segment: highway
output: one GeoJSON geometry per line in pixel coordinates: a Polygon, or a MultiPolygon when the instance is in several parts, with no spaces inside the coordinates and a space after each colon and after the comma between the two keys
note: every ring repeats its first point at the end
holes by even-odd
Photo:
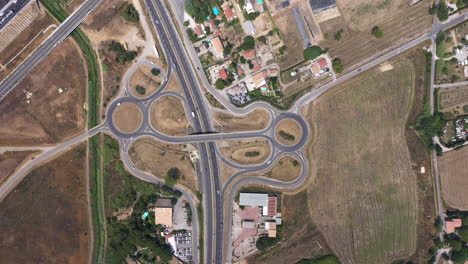
{"type": "MultiPolygon", "coordinates": [[[[167,60],[166,82],[153,94],[143,99],[134,96],[128,86],[128,78],[124,76],[123,83],[125,88],[109,106],[106,114],[107,118],[103,124],[54,147],[49,147],[40,155],[20,169],[0,187],[0,201],[23,178],[30,169],[94,135],[101,132],[111,133],[118,138],[124,163],[134,176],[149,182],[161,182],[154,177],[135,168],[128,155],[128,149],[135,140],[142,137],[151,137],[164,142],[177,144],[188,143],[197,143],[200,159],[196,167],[200,188],[203,194],[204,220],[204,232],[205,256],[204,263],[221,263],[230,262],[231,246],[231,237],[223,238],[223,231],[231,232],[233,197],[242,184],[253,183],[286,189],[293,189],[302,185],[308,174],[308,162],[304,152],[304,148],[309,138],[309,125],[301,116],[300,108],[314,100],[329,89],[429,39],[433,39],[441,30],[447,29],[467,19],[467,14],[456,17],[443,24],[434,23],[433,30],[368,62],[321,87],[304,95],[287,111],[280,111],[263,102],[256,102],[244,108],[238,108],[229,103],[225,95],[210,85],[202,71],[196,71],[192,64],[198,65],[199,61],[192,56],[193,47],[184,47],[187,42],[185,32],[182,32],[182,41],[163,2],[158,0],[145,0],[145,4],[167,60]],[[213,128],[211,108],[204,97],[201,86],[205,86],[227,108],[226,113],[244,114],[259,108],[265,109],[270,113],[271,121],[267,128],[257,131],[230,133],[216,133],[213,128]],[[190,135],[175,137],[166,135],[158,131],[151,125],[150,110],[153,102],[165,95],[174,95],[184,102],[185,112],[195,132],[190,135]],[[265,163],[249,166],[243,166],[229,161],[223,157],[216,144],[217,141],[230,139],[255,138],[257,137],[267,139],[272,147],[272,153],[265,163]],[[268,170],[284,155],[294,156],[303,163],[300,176],[289,183],[260,177],[239,177],[245,173],[268,170]],[[139,129],[133,133],[123,133],[116,128],[111,117],[114,111],[124,102],[135,103],[143,113],[143,121],[139,129]],[[275,137],[274,129],[277,123],[286,118],[292,118],[300,124],[303,134],[298,143],[292,146],[283,146],[275,137]],[[220,181],[219,161],[223,161],[233,167],[243,169],[222,185],[220,181]],[[178,77],[184,96],[173,92],[164,91],[168,80],[174,73],[178,77]],[[223,246],[226,238],[228,247],[223,257],[223,246]],[[228,219],[227,226],[223,225],[225,211],[228,219]]],[[[51,36],[37,49],[9,76],[0,85],[0,100],[49,53],[79,25],[90,12],[99,5],[100,0],[88,0],[57,28],[51,36]]],[[[179,188],[188,201],[196,218],[195,203],[191,193],[179,188]]],[[[194,219],[194,239],[198,233],[197,224],[198,219],[194,219]]],[[[196,252],[194,256],[195,263],[199,262],[196,252]]],[[[125,76],[130,76],[132,67],[125,76]]],[[[143,59],[140,63],[146,63],[143,59]]]]}

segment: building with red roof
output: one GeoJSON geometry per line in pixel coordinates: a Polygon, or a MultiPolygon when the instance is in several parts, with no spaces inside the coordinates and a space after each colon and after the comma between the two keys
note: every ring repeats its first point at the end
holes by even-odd
{"type": "Polygon", "coordinates": [[[325,59],[324,58],[320,58],[322,59],[318,60],[318,64],[320,68],[323,68],[327,66],[327,63],[325,59]]]}
{"type": "Polygon", "coordinates": [[[227,20],[230,21],[238,17],[234,14],[234,13],[233,9],[231,7],[229,2],[226,2],[222,4],[222,7],[227,20]]]}
{"type": "Polygon", "coordinates": [[[216,26],[213,20],[211,20],[209,21],[210,27],[211,29],[214,34],[217,35],[221,34],[221,32],[216,26]]]}
{"type": "Polygon", "coordinates": [[[244,58],[247,59],[251,59],[255,58],[256,54],[255,50],[246,50],[248,51],[244,51],[243,54],[244,58]]]}
{"type": "Polygon", "coordinates": [[[268,211],[267,215],[270,216],[274,216],[276,215],[277,207],[277,197],[268,197],[268,211]]]}
{"type": "Polygon", "coordinates": [[[222,80],[226,80],[228,79],[228,75],[226,70],[225,69],[221,69],[219,72],[219,76],[222,80]]]}
{"type": "Polygon", "coordinates": [[[446,226],[446,228],[445,229],[447,234],[455,232],[455,228],[460,228],[462,225],[462,220],[460,219],[453,219],[451,220],[447,220],[445,224],[446,226]]]}
{"type": "Polygon", "coordinates": [[[194,31],[198,38],[204,37],[205,35],[205,33],[202,26],[198,24],[198,25],[193,28],[194,31]]]}

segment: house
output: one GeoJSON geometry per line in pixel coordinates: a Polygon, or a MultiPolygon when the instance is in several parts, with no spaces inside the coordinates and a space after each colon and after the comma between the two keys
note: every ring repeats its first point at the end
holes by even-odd
{"type": "Polygon", "coordinates": [[[223,79],[221,80],[226,80],[228,79],[228,75],[226,70],[225,69],[221,69],[219,72],[219,78],[223,79]]]}
{"type": "MultiPolygon", "coordinates": [[[[256,88],[260,88],[266,86],[266,78],[265,80],[266,75],[266,71],[265,70],[256,74],[252,77],[252,81],[256,88]]],[[[267,203],[266,207],[268,208],[268,200],[267,203]]]]}
{"type": "Polygon", "coordinates": [[[238,17],[234,14],[234,13],[233,9],[230,7],[230,3],[228,2],[224,2],[226,3],[223,3],[222,7],[227,20],[227,21],[231,21],[238,17]]]}
{"type": "Polygon", "coordinates": [[[252,22],[253,21],[247,20],[243,23],[244,32],[245,30],[246,34],[253,35],[255,35],[256,31],[255,32],[255,28],[252,22]]]}
{"type": "Polygon", "coordinates": [[[244,51],[243,54],[242,54],[245,59],[250,60],[254,59],[256,55],[256,54],[255,50],[246,50],[248,51],[244,51]]]}
{"type": "Polygon", "coordinates": [[[205,36],[205,32],[203,28],[200,24],[197,24],[193,29],[198,38],[201,38],[205,36]]]}
{"type": "Polygon", "coordinates": [[[253,66],[252,71],[254,72],[258,71],[262,68],[261,67],[257,59],[255,59],[253,60],[252,61],[253,66]]]}
{"type": "Polygon", "coordinates": [[[327,61],[323,58],[322,58],[316,62],[319,64],[319,65],[321,69],[324,69],[322,68],[327,67],[327,61]]]}
{"type": "Polygon", "coordinates": [[[265,229],[268,230],[268,237],[276,237],[277,233],[277,227],[276,222],[272,222],[269,221],[265,222],[265,229]]]}
{"type": "Polygon", "coordinates": [[[214,37],[216,38],[211,39],[211,43],[212,47],[213,55],[218,58],[224,58],[224,48],[220,38],[218,37],[214,37]]]}
{"type": "Polygon", "coordinates": [[[279,72],[278,68],[274,67],[270,67],[268,70],[268,76],[270,77],[274,77],[278,76],[279,72]]]}
{"type": "Polygon", "coordinates": [[[238,75],[243,75],[244,74],[244,70],[240,65],[239,67],[238,65],[237,70],[238,75]]]}
{"type": "Polygon", "coordinates": [[[209,23],[211,30],[215,35],[217,35],[221,34],[221,32],[216,26],[213,20],[210,20],[209,23]]]}
{"type": "Polygon", "coordinates": [[[250,13],[254,13],[255,11],[255,10],[251,2],[251,0],[245,0],[245,3],[243,7],[246,12],[250,14],[250,13]]]}
{"type": "Polygon", "coordinates": [[[163,198],[159,198],[156,202],[155,209],[155,224],[159,224],[168,227],[172,227],[172,199],[163,198]]]}
{"type": "Polygon", "coordinates": [[[455,228],[458,228],[462,226],[462,220],[460,219],[450,219],[452,220],[447,220],[445,223],[445,230],[447,234],[449,234],[455,232],[455,228]]]}
{"type": "Polygon", "coordinates": [[[315,75],[321,74],[320,73],[321,69],[318,63],[317,62],[313,62],[310,69],[312,74],[315,75]]]}

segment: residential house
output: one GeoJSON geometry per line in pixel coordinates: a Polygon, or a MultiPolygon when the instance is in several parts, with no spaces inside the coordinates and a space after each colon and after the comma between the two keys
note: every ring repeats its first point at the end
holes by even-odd
{"type": "Polygon", "coordinates": [[[214,56],[218,58],[224,58],[224,47],[221,41],[220,37],[216,37],[212,39],[211,38],[212,51],[214,56]]]}
{"type": "Polygon", "coordinates": [[[211,30],[215,35],[217,35],[221,34],[221,32],[216,26],[213,20],[210,20],[209,23],[211,30]]]}
{"type": "MultiPolygon", "coordinates": [[[[265,70],[256,74],[252,77],[252,81],[255,86],[257,89],[262,87],[266,87],[266,79],[265,79],[267,75],[265,70]]],[[[268,208],[268,205],[267,206],[268,208]]]]}
{"type": "Polygon", "coordinates": [[[226,70],[225,69],[221,69],[219,72],[219,78],[220,78],[225,81],[226,80],[228,79],[228,75],[226,70]]]}
{"type": "Polygon", "coordinates": [[[231,21],[237,18],[237,17],[234,13],[233,9],[231,7],[229,2],[224,2],[222,6],[225,16],[227,20],[227,21],[231,21]]]}
{"type": "Polygon", "coordinates": [[[193,29],[198,38],[203,38],[205,36],[205,32],[203,27],[201,26],[203,25],[197,24],[193,29]]]}
{"type": "Polygon", "coordinates": [[[462,220],[460,219],[452,219],[450,220],[446,220],[445,225],[445,230],[447,234],[454,233],[456,228],[460,228],[462,225],[462,220]]]}
{"type": "Polygon", "coordinates": [[[250,14],[250,13],[254,13],[255,11],[254,7],[251,2],[251,0],[245,0],[245,3],[243,7],[246,12],[250,14]]]}

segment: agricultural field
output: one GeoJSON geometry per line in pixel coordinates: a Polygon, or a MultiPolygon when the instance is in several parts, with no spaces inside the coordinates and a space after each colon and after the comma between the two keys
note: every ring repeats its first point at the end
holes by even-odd
{"type": "Polygon", "coordinates": [[[165,134],[173,136],[177,136],[186,135],[189,127],[189,123],[187,119],[184,107],[182,101],[178,98],[174,96],[164,96],[153,103],[151,110],[151,125],[157,130],[165,134]]]}
{"type": "Polygon", "coordinates": [[[4,182],[20,165],[26,161],[34,156],[37,152],[31,151],[9,151],[4,153],[0,153],[0,184],[4,182]]]}
{"type": "Polygon", "coordinates": [[[129,155],[133,163],[139,169],[150,173],[161,179],[165,178],[171,168],[176,167],[180,172],[181,176],[178,182],[194,191],[198,191],[198,181],[196,176],[194,167],[189,157],[189,152],[181,149],[189,147],[186,145],[166,144],[151,138],[140,138],[133,143],[129,150],[129,155]]]}
{"type": "Polygon", "coordinates": [[[0,35],[0,80],[4,78],[16,68],[34,49],[38,47],[40,43],[50,35],[54,29],[55,21],[47,15],[43,7],[42,10],[37,9],[36,4],[32,4],[27,7],[16,17],[13,23],[3,29],[0,35]]]}
{"type": "Polygon", "coordinates": [[[428,9],[431,5],[431,1],[423,1],[410,7],[408,1],[400,0],[382,0],[376,1],[368,0],[350,1],[338,0],[337,4],[341,12],[342,16],[324,22],[320,24],[323,34],[328,34],[328,38],[319,43],[320,47],[329,48],[329,54],[333,57],[338,57],[342,61],[345,71],[351,69],[350,66],[362,63],[394,46],[405,43],[427,32],[432,24],[432,16],[428,14],[428,9]],[[379,38],[372,37],[371,30],[374,26],[378,26],[384,32],[383,37],[379,38]],[[341,37],[337,41],[334,36],[339,30],[342,30],[341,37]]]}
{"type": "Polygon", "coordinates": [[[131,133],[137,131],[140,127],[143,120],[143,114],[137,105],[130,103],[124,103],[117,107],[112,116],[113,122],[118,130],[124,133],[131,133]]]}
{"type": "Polygon", "coordinates": [[[59,142],[83,130],[85,126],[86,116],[85,106],[86,92],[86,79],[81,77],[86,75],[84,62],[74,41],[70,39],[66,39],[60,44],[25,78],[17,86],[0,104],[0,123],[9,125],[0,127],[0,145],[50,144],[59,142]]]}
{"type": "Polygon", "coordinates": [[[225,113],[221,112],[214,112],[214,122],[215,126],[220,126],[223,132],[234,132],[249,131],[260,130],[265,129],[268,125],[270,121],[269,113],[265,110],[261,109],[257,109],[243,116],[239,116],[225,113]]]}
{"type": "Polygon", "coordinates": [[[0,251],[2,263],[88,263],[91,252],[91,236],[87,193],[88,191],[85,166],[86,154],[86,146],[82,144],[49,162],[31,171],[0,204],[0,229],[2,233],[0,240],[0,251]]]}
{"type": "Polygon", "coordinates": [[[468,160],[468,148],[463,148],[445,153],[440,157],[438,157],[438,161],[442,190],[442,196],[445,204],[451,208],[461,210],[468,210],[468,198],[466,190],[468,187],[468,179],[466,176],[468,173],[468,165],[466,161],[468,160]]]}
{"type": "Polygon", "coordinates": [[[468,114],[468,86],[457,86],[459,87],[438,88],[438,104],[439,110],[445,114],[454,117],[459,115],[468,114]]]}
{"type": "Polygon", "coordinates": [[[313,219],[336,255],[345,263],[386,263],[411,256],[416,250],[418,219],[418,200],[416,174],[413,170],[409,148],[405,139],[406,122],[413,107],[413,101],[417,80],[414,66],[408,58],[392,62],[392,69],[384,71],[377,69],[371,71],[333,89],[318,99],[309,109],[310,118],[315,135],[310,152],[313,184],[309,187],[308,198],[313,219]]]}
{"type": "Polygon", "coordinates": [[[302,130],[299,124],[295,120],[291,119],[285,119],[280,121],[277,125],[275,129],[275,136],[276,138],[281,144],[286,145],[295,145],[301,139],[302,135],[302,130]]]}
{"type": "Polygon", "coordinates": [[[228,160],[241,164],[246,165],[259,164],[265,161],[269,156],[271,152],[271,147],[269,141],[264,139],[258,138],[251,138],[253,139],[231,140],[227,140],[219,142],[218,146],[221,152],[228,160]]]}
{"type": "Polygon", "coordinates": [[[307,191],[303,191],[295,194],[283,194],[281,198],[281,211],[283,219],[283,230],[282,228],[283,239],[273,247],[260,254],[257,254],[247,259],[248,263],[268,264],[281,263],[295,263],[302,259],[317,257],[331,253],[327,243],[308,213],[311,209],[307,191]]]}
{"type": "Polygon", "coordinates": [[[160,74],[156,76],[151,73],[152,68],[144,65],[140,65],[136,70],[130,80],[130,87],[134,95],[138,97],[145,97],[149,96],[155,92],[160,86],[162,82],[162,78],[160,74]]]}

